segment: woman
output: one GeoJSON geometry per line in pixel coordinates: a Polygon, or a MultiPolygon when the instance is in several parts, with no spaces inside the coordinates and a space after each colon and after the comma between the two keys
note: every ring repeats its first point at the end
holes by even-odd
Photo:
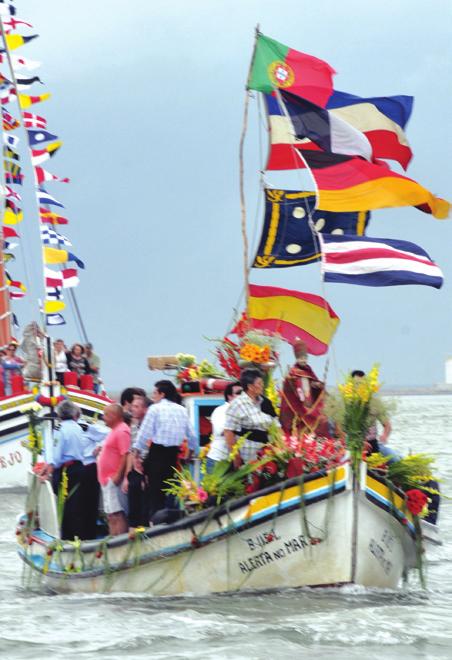
{"type": "Polygon", "coordinates": [[[76,343],[72,347],[70,352],[66,354],[67,361],[68,370],[75,373],[79,376],[90,373],[90,369],[89,364],[87,360],[84,356],[84,349],[81,344],[76,343]]]}
{"type": "Polygon", "coordinates": [[[17,343],[11,341],[6,348],[6,355],[1,358],[1,362],[3,369],[3,375],[5,391],[6,396],[12,394],[12,377],[16,374],[20,374],[25,361],[23,359],[16,355],[17,343]]]}
{"type": "Polygon", "coordinates": [[[58,381],[62,384],[64,384],[64,374],[68,369],[68,365],[66,348],[63,339],[57,339],[54,343],[54,349],[55,371],[56,377],[58,381]]]}

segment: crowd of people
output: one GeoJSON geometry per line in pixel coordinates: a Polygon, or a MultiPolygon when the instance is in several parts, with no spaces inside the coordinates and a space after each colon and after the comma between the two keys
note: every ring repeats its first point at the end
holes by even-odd
{"type": "MultiPolygon", "coordinates": [[[[161,512],[173,506],[165,492],[166,484],[181,460],[190,460],[197,450],[198,440],[176,387],[170,380],[160,380],[155,385],[150,399],[142,388],[130,387],[123,391],[119,402],[108,405],[104,410],[104,420],[107,430],[97,424],[88,424],[84,431],[78,421],[81,410],[73,403],[65,399],[56,409],[61,424],[55,435],[55,446],[46,450],[45,463],[40,472],[41,478],[51,478],[55,494],[59,492],[64,474],[67,482],[66,489],[71,495],[66,499],[62,527],[63,538],[71,539],[77,536],[82,539],[95,538],[101,492],[103,510],[106,516],[109,534],[114,535],[161,520],[161,512]]],[[[290,433],[296,428],[318,431],[326,422],[320,403],[324,394],[324,386],[307,363],[306,347],[300,342],[295,348],[296,362],[283,382],[281,411],[279,418],[270,400],[264,396],[264,376],[257,368],[246,368],[241,373],[240,380],[227,385],[224,392],[225,403],[214,410],[211,419],[213,433],[207,460],[207,470],[213,470],[216,462],[227,459],[238,438],[246,436],[234,458],[234,467],[255,459],[259,451],[269,439],[270,428],[275,424],[290,433]]],[[[386,442],[391,425],[381,412],[375,409],[368,440],[379,446],[376,436],[376,420],[381,421],[384,429],[380,442],[386,442]]],[[[75,362],[84,370],[88,361],[79,344],[65,354],[67,368],[75,362]]],[[[363,372],[356,371],[353,377],[362,378],[363,372]]]]}
{"type": "Polygon", "coordinates": [[[55,372],[57,380],[61,383],[65,385],[65,373],[70,372],[76,376],[76,381],[74,384],[80,385],[82,376],[88,375],[92,376],[93,382],[93,388],[95,392],[99,392],[101,383],[100,376],[100,358],[93,352],[93,343],[87,343],[83,345],[79,343],[74,343],[70,349],[66,347],[64,340],[58,338],[54,343],[54,350],[55,372]]]}

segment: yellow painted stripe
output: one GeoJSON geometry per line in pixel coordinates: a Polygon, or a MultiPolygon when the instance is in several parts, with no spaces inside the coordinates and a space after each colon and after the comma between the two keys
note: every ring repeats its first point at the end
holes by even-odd
{"type": "Polygon", "coordinates": [[[259,320],[277,319],[291,323],[307,332],[325,344],[329,344],[339,322],[338,318],[330,318],[328,311],[324,308],[315,304],[290,296],[284,296],[279,296],[255,297],[251,296],[249,300],[249,316],[259,320]]]}
{"type": "Polygon", "coordinates": [[[427,190],[415,182],[404,179],[400,179],[393,177],[383,177],[377,180],[362,183],[343,190],[319,190],[319,202],[318,206],[319,210],[342,212],[365,211],[388,207],[415,206],[428,203],[432,210],[434,217],[444,219],[448,217],[450,210],[450,204],[445,200],[435,197],[427,190]]]}
{"type": "MultiPolygon", "coordinates": [[[[259,513],[268,508],[276,506],[280,503],[286,502],[294,498],[300,497],[301,491],[301,486],[297,485],[285,489],[281,497],[280,490],[268,495],[257,498],[250,503],[245,516],[248,518],[255,514],[259,513]]],[[[329,476],[316,478],[304,484],[304,495],[311,493],[323,488],[331,487],[333,479],[329,476]]],[[[335,482],[342,481],[345,477],[345,468],[341,467],[336,470],[335,482]]]]}
{"type": "MultiPolygon", "coordinates": [[[[391,504],[391,495],[389,487],[373,478],[367,474],[366,477],[366,485],[371,489],[387,500],[391,504]]],[[[401,496],[394,492],[393,495],[393,501],[396,508],[402,512],[404,516],[412,522],[413,518],[409,511],[404,512],[404,501],[401,496]]]]}

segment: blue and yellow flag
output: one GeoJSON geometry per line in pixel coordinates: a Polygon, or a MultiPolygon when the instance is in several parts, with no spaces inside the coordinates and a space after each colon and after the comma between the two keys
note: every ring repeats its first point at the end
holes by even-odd
{"type": "Polygon", "coordinates": [[[320,260],[320,247],[310,227],[309,220],[310,215],[316,231],[332,234],[364,235],[370,216],[370,212],[343,212],[339,213],[314,210],[316,197],[313,192],[265,189],[265,212],[264,225],[260,242],[253,264],[253,268],[276,268],[305,265],[320,260]]]}

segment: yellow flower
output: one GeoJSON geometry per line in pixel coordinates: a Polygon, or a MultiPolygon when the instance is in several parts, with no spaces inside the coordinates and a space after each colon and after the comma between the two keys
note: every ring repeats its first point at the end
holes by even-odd
{"type": "Polygon", "coordinates": [[[67,498],[68,494],[68,480],[67,471],[65,467],[62,472],[61,489],[62,487],[62,497],[64,501],[67,498]]]}

